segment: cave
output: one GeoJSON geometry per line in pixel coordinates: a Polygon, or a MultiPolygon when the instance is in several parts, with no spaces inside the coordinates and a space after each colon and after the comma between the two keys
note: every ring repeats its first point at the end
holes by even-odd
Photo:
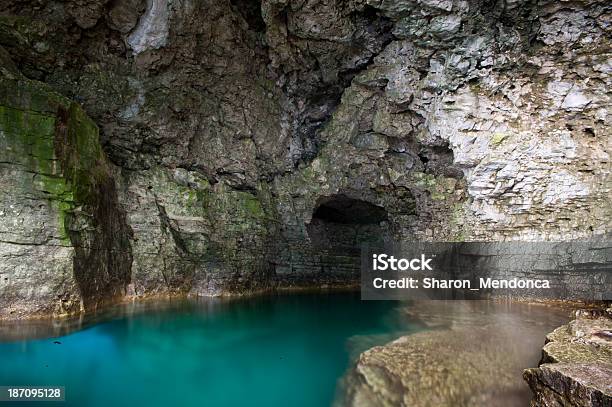
{"type": "Polygon", "coordinates": [[[261,33],[265,32],[266,25],[261,12],[261,1],[257,0],[231,0],[231,4],[235,9],[243,18],[247,24],[249,29],[250,30],[261,33]]]}
{"type": "Polygon", "coordinates": [[[388,233],[388,215],[385,208],[360,199],[355,199],[342,194],[324,198],[317,202],[310,222],[307,226],[307,232],[313,247],[322,250],[341,255],[359,255],[361,247],[365,244],[372,245],[382,245],[388,233]]]}

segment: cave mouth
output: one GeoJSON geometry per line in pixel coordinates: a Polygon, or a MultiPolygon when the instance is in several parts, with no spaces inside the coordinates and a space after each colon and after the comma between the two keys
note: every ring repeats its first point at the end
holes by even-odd
{"type": "Polygon", "coordinates": [[[365,201],[349,198],[343,195],[339,195],[318,205],[313,214],[313,219],[318,219],[327,222],[345,224],[358,224],[362,225],[373,224],[377,224],[388,219],[386,210],[382,207],[370,203],[365,201]]]}
{"type": "Polygon", "coordinates": [[[385,208],[360,199],[354,199],[344,195],[336,195],[319,201],[313,212],[312,220],[307,226],[307,231],[313,247],[322,249],[344,255],[358,255],[362,245],[367,244],[374,245],[381,244],[388,233],[388,215],[385,208]]]}
{"type": "Polygon", "coordinates": [[[249,29],[250,30],[261,33],[265,32],[266,28],[266,25],[262,15],[261,6],[261,0],[230,0],[231,3],[235,8],[242,16],[247,24],[249,29]]]}

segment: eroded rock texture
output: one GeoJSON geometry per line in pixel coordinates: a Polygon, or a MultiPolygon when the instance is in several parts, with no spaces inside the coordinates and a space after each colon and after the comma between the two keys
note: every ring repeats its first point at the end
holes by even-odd
{"type": "Polygon", "coordinates": [[[375,346],[362,353],[343,379],[344,390],[334,405],[355,407],[384,406],[426,407],[433,406],[482,406],[511,407],[528,405],[531,395],[529,389],[521,379],[521,371],[539,359],[538,343],[547,330],[567,320],[559,310],[551,310],[541,306],[533,305],[472,301],[420,301],[405,308],[406,317],[413,321],[420,321],[429,329],[402,337],[382,346],[375,346]]]}
{"type": "Polygon", "coordinates": [[[525,370],[523,376],[535,394],[531,405],[535,407],[562,406],[591,406],[595,407],[612,405],[612,312],[608,311],[578,311],[575,319],[568,324],[558,328],[547,336],[540,367],[525,370]]]}
{"type": "MultiPolygon", "coordinates": [[[[7,1],[0,4],[0,43],[4,70],[20,73],[77,102],[100,129],[100,140],[114,181],[118,214],[122,211],[131,234],[115,243],[131,254],[127,261],[126,293],[136,296],[173,293],[221,294],[253,291],[277,286],[342,285],[355,280],[355,249],[362,242],[392,239],[483,240],[580,238],[609,232],[612,219],[608,116],[610,77],[610,7],[606,1],[322,0],[226,0],[174,1],[161,0],[7,1]],[[360,218],[354,209],[363,204],[379,207],[377,222],[340,222],[346,217],[360,218]],[[326,219],[314,216],[323,205],[341,212],[326,219]]],[[[13,281],[17,275],[8,265],[2,277],[13,281]]],[[[3,149],[1,161],[16,162],[3,149]]],[[[51,271],[46,273],[70,273],[69,267],[51,271]]],[[[48,209],[27,218],[49,215],[48,209]]],[[[2,297],[14,291],[3,286],[2,297]]],[[[16,199],[17,210],[27,205],[16,199]]]]}
{"type": "Polygon", "coordinates": [[[118,205],[116,189],[110,166],[98,142],[98,128],[77,104],[50,90],[46,85],[24,78],[7,64],[1,73],[0,92],[0,147],[2,151],[0,200],[0,317],[18,317],[26,315],[59,315],[94,309],[100,304],[124,297],[130,277],[131,258],[130,245],[130,231],[125,220],[125,214],[118,205]]]}

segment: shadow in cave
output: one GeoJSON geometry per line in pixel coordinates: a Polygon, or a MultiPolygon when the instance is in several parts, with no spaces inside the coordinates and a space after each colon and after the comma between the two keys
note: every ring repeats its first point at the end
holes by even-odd
{"type": "Polygon", "coordinates": [[[262,33],[266,31],[266,26],[265,22],[261,13],[261,0],[230,0],[231,4],[235,8],[237,12],[241,14],[248,26],[249,30],[262,33]]]}
{"type": "Polygon", "coordinates": [[[388,215],[386,209],[366,201],[351,198],[344,195],[335,195],[320,200],[314,210],[311,222],[307,226],[307,231],[313,247],[333,255],[348,256],[359,256],[362,245],[382,245],[388,233],[388,215]]]}

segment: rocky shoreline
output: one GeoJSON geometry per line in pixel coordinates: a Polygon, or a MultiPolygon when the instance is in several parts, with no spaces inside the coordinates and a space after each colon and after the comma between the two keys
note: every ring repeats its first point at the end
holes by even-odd
{"type": "MultiPolygon", "coordinates": [[[[606,241],[587,250],[543,252],[535,245],[508,258],[504,250],[484,252],[478,244],[464,256],[466,270],[477,263],[504,279],[507,266],[520,267],[526,278],[551,275],[567,298],[608,299],[612,194],[609,125],[612,87],[610,1],[508,0],[3,0],[0,5],[0,320],[87,318],[114,305],[165,298],[264,295],[279,290],[337,289],[359,282],[360,247],[396,241],[480,242],[606,241]],[[595,264],[600,272],[585,278],[595,264]]],[[[538,365],[540,342],[550,330],[568,322],[565,314],[550,307],[542,325],[531,315],[543,312],[539,305],[491,303],[423,303],[404,310],[429,329],[365,351],[347,378],[346,406],[508,406],[529,403],[530,390],[522,379],[523,369],[538,365]],[[503,306],[519,308],[518,313],[504,312],[503,306]]],[[[610,406],[610,322],[608,313],[579,313],[576,320],[548,335],[541,364],[524,372],[538,406],[610,406]]]]}
{"type": "Polygon", "coordinates": [[[405,309],[412,316],[420,317],[431,330],[402,337],[386,345],[372,348],[363,353],[345,379],[346,395],[338,402],[339,406],[359,407],[364,406],[514,406],[530,404],[535,407],[570,406],[604,407],[610,405],[611,380],[610,361],[610,315],[600,311],[577,311],[578,319],[558,328],[548,335],[540,367],[522,370],[538,362],[540,345],[548,330],[555,326],[555,319],[546,327],[533,323],[528,316],[548,311],[557,318],[556,323],[568,318],[569,308],[549,308],[543,305],[516,304],[507,306],[522,307],[523,318],[505,318],[499,307],[505,306],[499,303],[487,305],[498,310],[494,315],[477,308],[476,304],[456,302],[456,311],[438,312],[448,306],[440,303],[414,305],[405,309]],[[529,386],[522,379],[523,374],[529,386]]]}
{"type": "MultiPolygon", "coordinates": [[[[532,407],[571,406],[605,407],[610,405],[612,369],[612,310],[595,309],[572,311],[577,318],[546,335],[551,328],[568,319],[569,310],[585,306],[574,302],[532,302],[498,300],[494,301],[452,301],[416,302],[404,308],[404,318],[420,321],[426,331],[404,336],[386,345],[373,347],[360,355],[354,368],[344,380],[342,394],[336,406],[364,407],[371,406],[483,406],[513,407],[526,404],[532,395],[520,379],[521,373],[534,394],[532,407]],[[539,344],[545,335],[546,339],[539,367],[521,370],[537,360],[539,344]],[[543,316],[551,321],[542,324],[543,316]],[[525,349],[532,349],[531,355],[526,354],[525,349]]],[[[85,315],[66,315],[59,319],[29,317],[19,325],[19,336],[12,332],[11,321],[2,327],[5,337],[19,339],[25,325],[28,337],[48,336],[51,329],[57,335],[69,333],[113,312],[134,312],[115,306],[129,304],[141,309],[156,307],[160,299],[181,302],[187,295],[127,297],[120,303],[104,305],[85,315]]],[[[221,301],[252,295],[269,295],[275,291],[266,290],[258,292],[218,296],[221,301]]],[[[301,293],[323,290],[319,288],[291,288],[277,291],[301,293]]],[[[333,287],[322,291],[354,289],[333,287]]]]}
{"type": "Polygon", "coordinates": [[[568,324],[558,328],[548,335],[542,353],[542,359],[538,367],[525,370],[524,377],[535,394],[531,407],[570,406],[608,407],[612,405],[612,308],[598,310],[580,310],[575,313],[575,319],[568,324]]]}

